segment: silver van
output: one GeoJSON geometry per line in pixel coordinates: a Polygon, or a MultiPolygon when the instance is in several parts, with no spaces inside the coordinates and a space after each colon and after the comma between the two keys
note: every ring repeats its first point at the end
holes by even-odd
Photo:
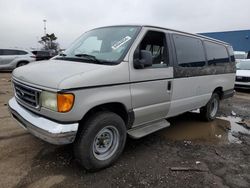
{"type": "Polygon", "coordinates": [[[12,70],[16,68],[30,63],[35,61],[36,60],[34,54],[26,50],[14,49],[0,49],[0,70],[12,70]]]}
{"type": "Polygon", "coordinates": [[[12,78],[15,95],[9,102],[9,108],[14,118],[26,129],[34,135],[50,143],[60,145],[74,143],[74,150],[76,158],[82,166],[89,170],[97,170],[111,165],[119,156],[122,152],[126,141],[127,135],[133,138],[139,138],[169,126],[168,118],[199,108],[201,116],[208,121],[215,119],[219,106],[220,100],[233,96],[234,92],[235,69],[235,61],[232,47],[227,43],[202,36],[174,30],[151,26],[125,25],[123,26],[113,26],[94,29],[85,33],[77,40],[63,53],[46,62],[37,63],[15,69],[12,78]]]}

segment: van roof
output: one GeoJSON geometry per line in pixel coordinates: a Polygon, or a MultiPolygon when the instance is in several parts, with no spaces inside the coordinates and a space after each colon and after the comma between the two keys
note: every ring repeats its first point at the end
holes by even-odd
{"type": "Polygon", "coordinates": [[[147,27],[162,29],[166,30],[180,33],[188,35],[194,36],[205,39],[219,43],[226,45],[230,45],[230,44],[224,41],[223,41],[216,39],[208,37],[203,35],[190,33],[178,30],[167,28],[162,27],[158,26],[149,25],[145,24],[146,25],[134,24],[129,24],[125,25],[113,25],[101,27],[98,28],[111,27],[127,26],[147,27]]]}

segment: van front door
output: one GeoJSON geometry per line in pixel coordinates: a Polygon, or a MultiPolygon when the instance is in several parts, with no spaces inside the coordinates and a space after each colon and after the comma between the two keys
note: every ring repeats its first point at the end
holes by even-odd
{"type": "Polygon", "coordinates": [[[141,32],[141,36],[136,40],[138,41],[134,48],[133,53],[130,54],[130,77],[131,87],[132,105],[134,112],[135,116],[134,127],[143,124],[153,121],[157,120],[162,119],[166,116],[169,110],[170,104],[171,95],[173,87],[172,84],[173,72],[173,68],[169,66],[168,50],[166,38],[166,34],[163,32],[144,29],[141,32]],[[143,68],[135,67],[134,63],[141,59],[141,50],[145,51],[150,52],[152,56],[152,65],[148,65],[143,68]]]}

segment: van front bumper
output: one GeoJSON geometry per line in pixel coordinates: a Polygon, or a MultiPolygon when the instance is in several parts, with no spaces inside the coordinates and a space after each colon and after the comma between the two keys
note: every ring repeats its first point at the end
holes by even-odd
{"type": "Polygon", "coordinates": [[[60,145],[69,144],[73,142],[74,142],[78,128],[79,123],[62,124],[48,119],[31,112],[23,107],[19,104],[17,102],[15,98],[13,96],[13,98],[9,100],[9,109],[12,115],[24,129],[28,130],[30,133],[39,138],[45,141],[56,145],[60,145]]]}

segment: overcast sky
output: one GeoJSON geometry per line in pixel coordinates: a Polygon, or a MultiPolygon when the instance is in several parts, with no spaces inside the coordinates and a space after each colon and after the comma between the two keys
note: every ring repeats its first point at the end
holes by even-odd
{"type": "Polygon", "coordinates": [[[206,32],[236,30],[250,29],[250,0],[170,0],[78,0],[0,0],[0,47],[21,47],[23,48],[38,47],[37,42],[43,34],[43,19],[47,19],[47,32],[50,33],[54,32],[62,48],[66,48],[74,40],[85,31],[95,27],[118,24],[148,24],[182,30],[194,33],[201,32],[206,32]]]}

